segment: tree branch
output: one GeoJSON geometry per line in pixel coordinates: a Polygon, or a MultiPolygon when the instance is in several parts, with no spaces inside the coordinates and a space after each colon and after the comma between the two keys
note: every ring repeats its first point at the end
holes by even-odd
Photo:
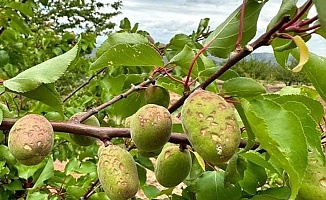
{"type": "Polygon", "coordinates": [[[205,89],[205,88],[219,77],[234,65],[252,52],[259,47],[269,45],[273,38],[274,38],[274,34],[276,34],[281,27],[290,20],[290,16],[285,16],[281,18],[281,19],[278,23],[267,32],[261,36],[255,41],[248,46],[253,49],[245,48],[247,47],[243,48],[237,53],[233,56],[216,72],[202,83],[196,88],[190,92],[185,94],[177,101],[172,105],[169,108],[170,113],[174,112],[176,110],[181,106],[182,106],[186,98],[195,90],[199,88],[205,89]]]}
{"type": "MultiPolygon", "coordinates": [[[[116,137],[130,138],[131,137],[129,128],[123,128],[101,127],[97,127],[76,123],[69,121],[64,121],[60,122],[54,121],[50,121],[54,131],[67,133],[94,137],[99,139],[104,142],[108,141],[113,138],[116,137]]],[[[182,144],[191,145],[186,135],[179,133],[172,133],[169,142],[177,144],[182,144]]],[[[18,119],[14,119],[4,118],[0,126],[0,130],[10,130],[11,128],[18,119]]],[[[246,140],[242,139],[239,146],[240,148],[244,148],[248,142],[246,140]]],[[[254,146],[255,149],[260,145],[257,142],[254,146]]]]}

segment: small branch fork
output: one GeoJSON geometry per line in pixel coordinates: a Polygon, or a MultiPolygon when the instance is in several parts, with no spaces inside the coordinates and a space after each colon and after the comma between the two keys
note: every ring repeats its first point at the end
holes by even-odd
{"type": "Polygon", "coordinates": [[[293,17],[294,18],[287,23],[286,23],[280,28],[279,32],[282,33],[287,33],[291,32],[298,33],[305,33],[310,31],[312,32],[305,34],[308,35],[314,33],[316,29],[320,28],[322,26],[319,24],[317,24],[310,26],[309,25],[318,20],[318,16],[315,16],[309,19],[301,20],[300,18],[312,7],[313,3],[313,1],[312,0],[308,0],[302,8],[303,9],[298,9],[296,15],[293,17]]]}

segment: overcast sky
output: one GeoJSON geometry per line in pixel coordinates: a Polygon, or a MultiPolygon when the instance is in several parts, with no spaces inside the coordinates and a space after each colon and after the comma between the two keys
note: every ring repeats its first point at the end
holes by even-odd
{"type": "MultiPolygon", "coordinates": [[[[114,18],[114,22],[119,23],[119,21],[125,17],[128,17],[132,24],[139,22],[139,29],[148,31],[154,39],[156,41],[167,43],[175,34],[180,33],[191,34],[197,27],[201,18],[210,18],[210,26],[212,31],[231,14],[242,2],[242,0],[160,0],[123,0],[122,14],[114,18]]],[[[268,23],[277,12],[280,6],[281,0],[269,0],[264,7],[260,15],[258,23],[258,31],[256,37],[262,34],[265,30],[268,23]]],[[[320,55],[326,56],[326,42],[321,36],[315,36],[308,42],[308,46],[311,51],[320,55]]],[[[257,49],[256,52],[272,52],[271,47],[262,47],[264,48],[257,49]]],[[[302,3],[306,1],[300,0],[298,1],[302,3]]]]}

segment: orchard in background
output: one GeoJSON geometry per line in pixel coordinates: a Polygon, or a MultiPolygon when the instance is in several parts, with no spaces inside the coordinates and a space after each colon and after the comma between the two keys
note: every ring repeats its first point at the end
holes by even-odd
{"type": "MultiPolygon", "coordinates": [[[[65,30],[65,25],[38,24],[40,14],[38,4],[33,1],[16,2],[8,0],[0,3],[0,127],[0,199],[138,199],[137,192],[143,192],[149,200],[163,195],[176,200],[223,200],[227,199],[284,200],[326,199],[326,177],[325,156],[323,151],[325,123],[323,102],[326,98],[326,58],[310,53],[306,45],[314,33],[326,38],[326,2],[322,0],[308,0],[301,6],[294,0],[285,0],[280,4],[279,11],[266,28],[266,32],[254,39],[261,10],[267,1],[246,0],[214,30],[209,30],[209,19],[201,19],[197,29],[189,35],[182,33],[175,35],[166,46],[153,40],[146,31],[138,30],[138,23],[132,26],[127,17],[121,21],[119,31],[109,33],[106,41],[97,49],[94,59],[86,55],[94,50],[96,34],[109,31],[113,24],[103,24],[95,30],[87,29],[87,33],[78,36],[65,30]],[[259,80],[239,76],[231,67],[260,47],[272,45],[277,63],[291,73],[305,73],[313,87],[304,86],[289,86],[276,93],[268,93],[259,80]],[[158,188],[147,181],[147,170],[155,171],[156,181],[166,189],[158,188]],[[66,162],[64,170],[54,170],[54,162],[66,162]],[[307,17],[312,6],[316,8],[318,16],[307,17]],[[183,181],[182,192],[177,194],[172,190],[183,181]],[[212,62],[214,57],[226,59],[221,65],[212,62]],[[298,61],[296,66],[288,65],[291,56],[298,61]],[[170,102],[170,95],[177,96],[176,100],[170,102]]],[[[110,5],[113,9],[113,13],[103,16],[108,19],[120,13],[121,0],[110,5]]],[[[73,1],[67,12],[88,5],[83,2],[73,1]]],[[[45,6],[52,6],[48,1],[40,1],[45,6]]],[[[70,24],[76,28],[83,23],[70,24]]],[[[92,1],[98,7],[105,6],[92,1]]],[[[52,15],[53,23],[59,23],[52,15]]],[[[79,15],[88,15],[89,10],[79,15]]]]}

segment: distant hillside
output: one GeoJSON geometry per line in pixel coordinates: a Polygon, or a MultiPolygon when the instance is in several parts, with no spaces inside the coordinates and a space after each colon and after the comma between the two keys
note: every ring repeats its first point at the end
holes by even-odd
{"type": "MultiPolygon", "coordinates": [[[[269,53],[265,52],[267,53],[253,53],[249,55],[246,57],[245,58],[246,60],[255,59],[260,61],[264,61],[269,62],[273,65],[275,64],[276,65],[277,63],[274,57],[273,53],[269,53]]],[[[225,61],[227,59],[223,59],[214,57],[210,57],[213,61],[217,62],[217,63],[225,61]]]]}

